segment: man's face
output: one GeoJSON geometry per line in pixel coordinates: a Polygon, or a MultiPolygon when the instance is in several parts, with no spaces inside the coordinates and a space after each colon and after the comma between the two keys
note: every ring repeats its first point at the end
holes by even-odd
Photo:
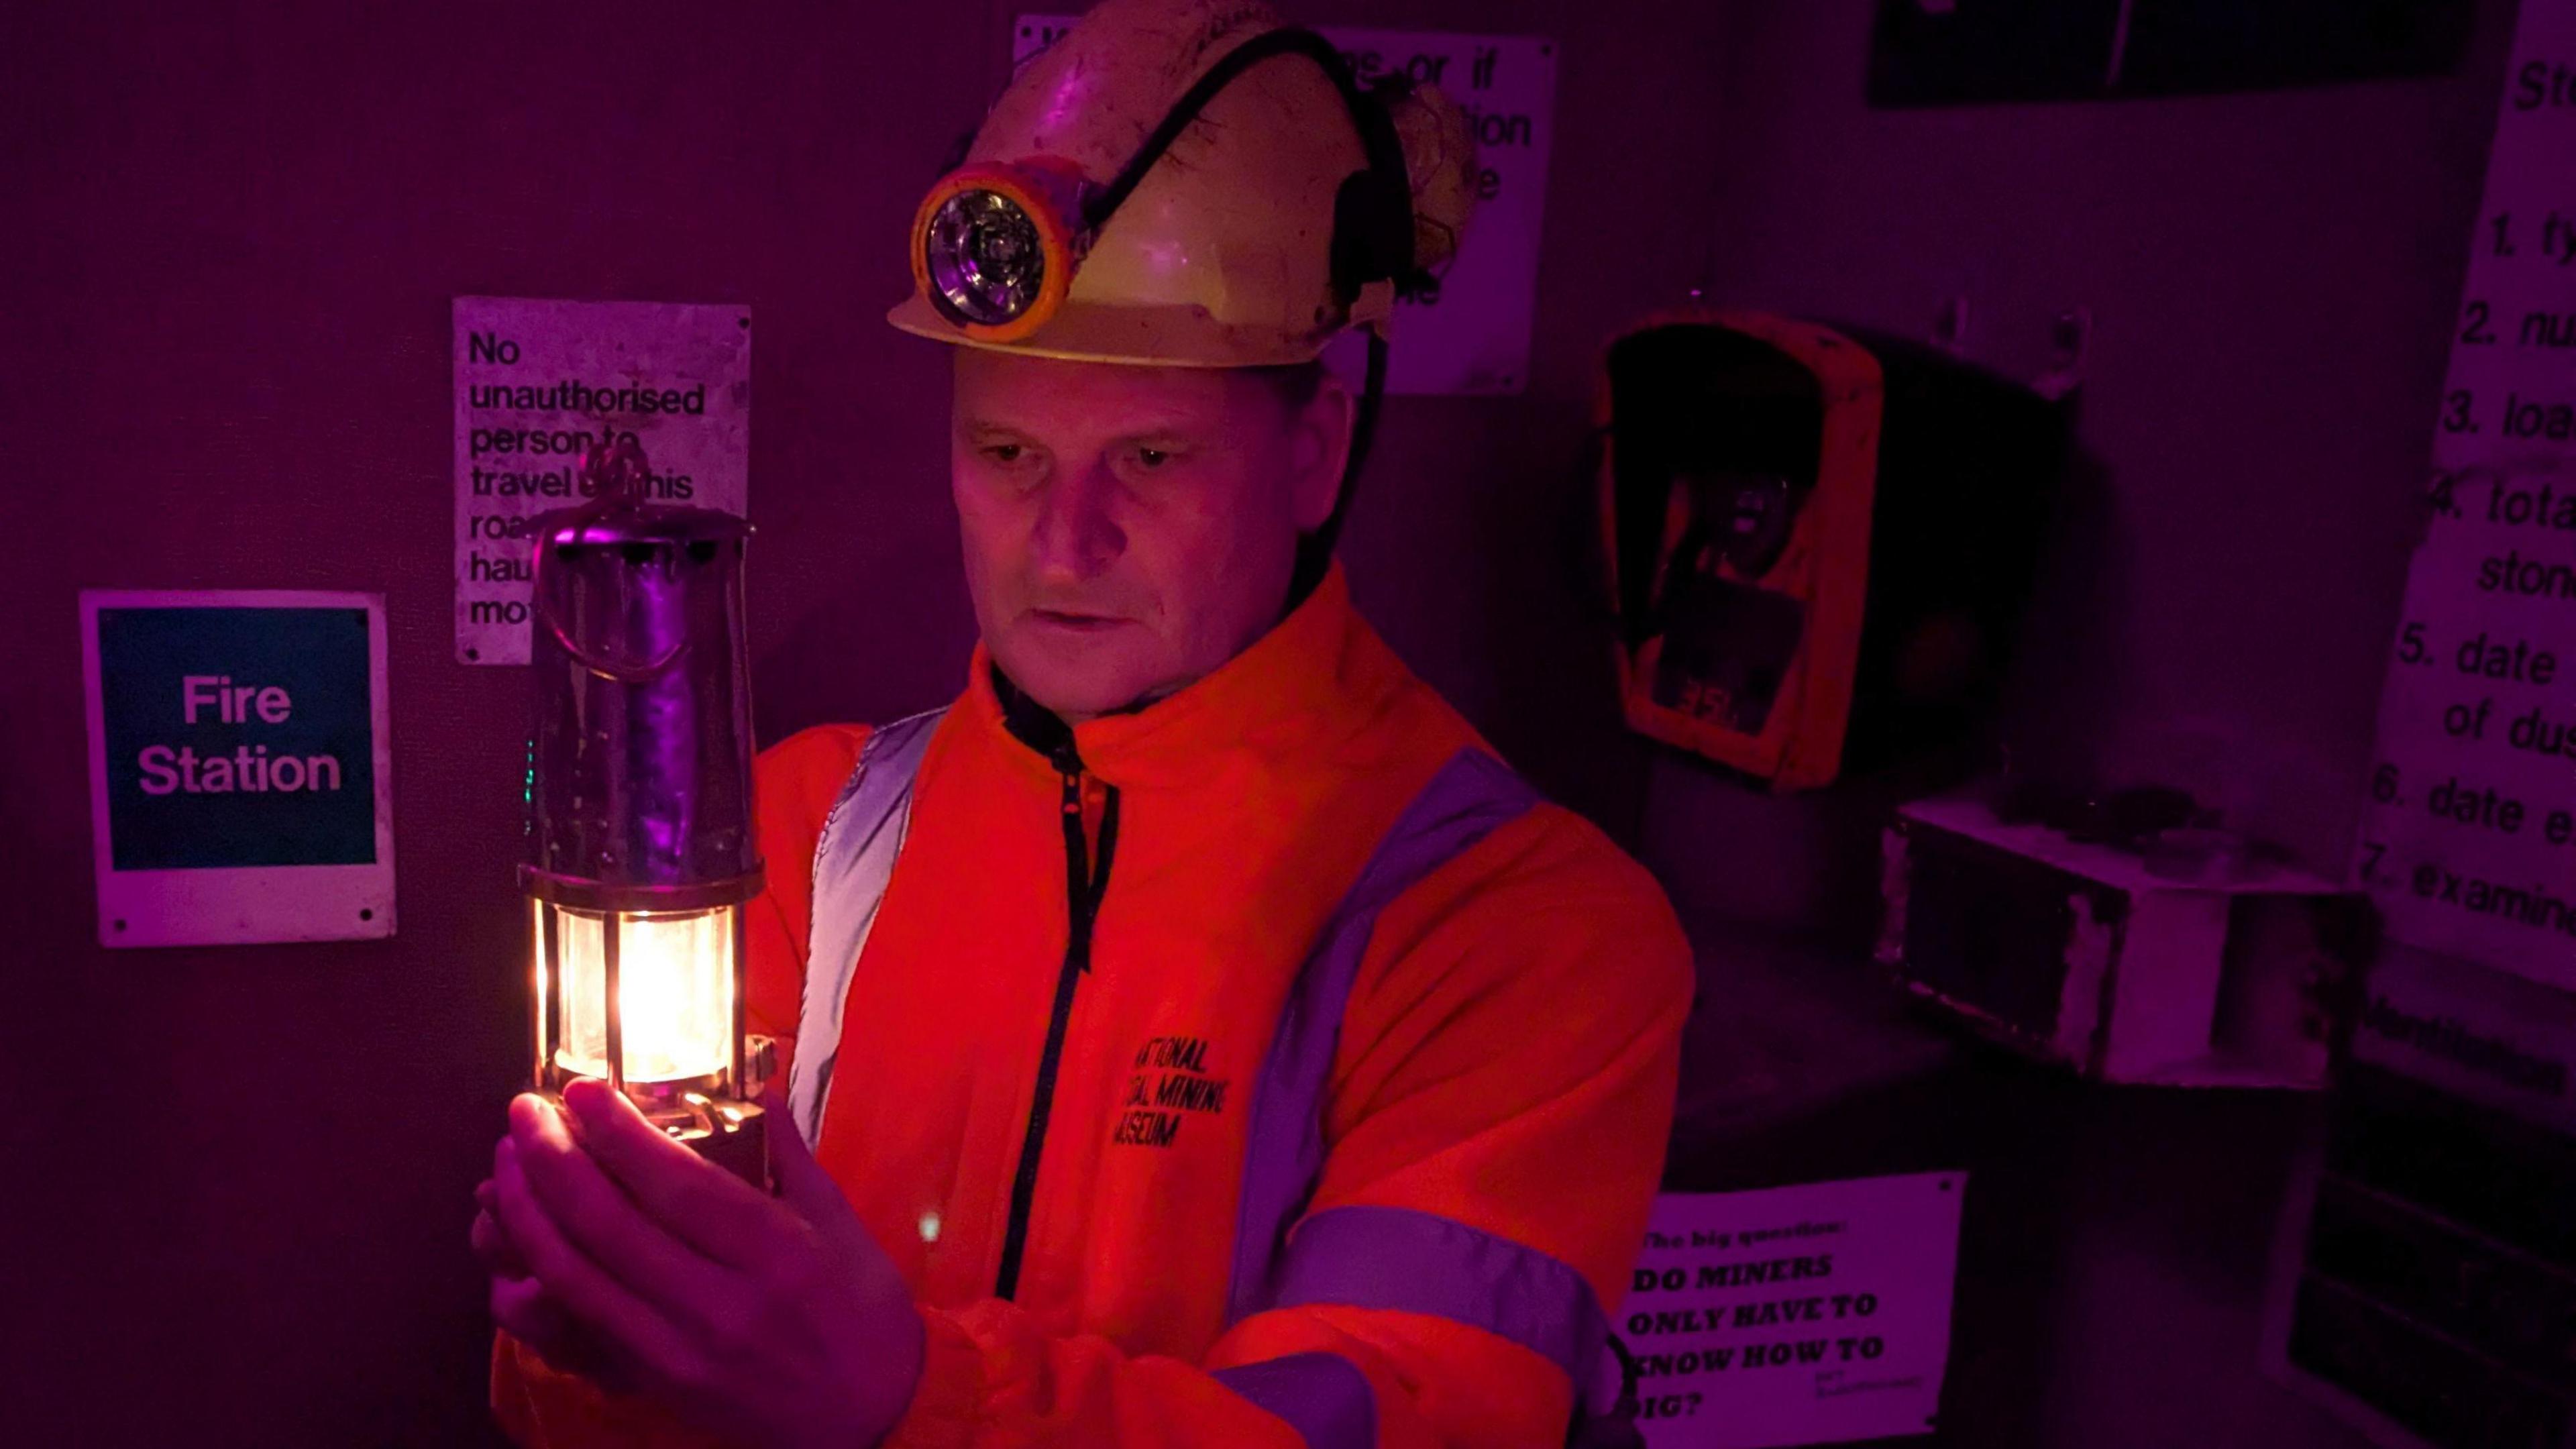
{"type": "Polygon", "coordinates": [[[1286,601],[1298,535],[1319,526],[1331,510],[1348,444],[1351,410],[1347,393],[1329,380],[1312,403],[1293,409],[1259,377],[1229,371],[1066,362],[959,347],[955,353],[952,483],[961,521],[967,575],[983,638],[1002,671],[1031,698],[1072,723],[1171,693],[1223,665],[1275,624],[1286,601]]]}

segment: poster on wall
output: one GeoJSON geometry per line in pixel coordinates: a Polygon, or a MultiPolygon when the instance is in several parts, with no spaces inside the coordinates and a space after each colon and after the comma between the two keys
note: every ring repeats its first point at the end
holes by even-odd
{"type": "Polygon", "coordinates": [[[745,515],[749,434],[751,314],[739,306],[468,297],[453,301],[456,659],[467,664],[526,664],[533,583],[529,530],[536,516],[583,503],[583,450],[615,433],[633,436],[647,457],[651,499],[745,515]]]}
{"type": "Polygon", "coordinates": [[[1614,1328],[1637,1363],[1640,1428],[1652,1449],[1759,1449],[1929,1433],[1934,1425],[1946,1363],[1965,1173],[1947,1172],[1840,1181],[1734,1193],[1660,1195],[1655,1204],[1648,1239],[1614,1328]]]}
{"type": "MultiPolygon", "coordinates": [[[[1398,394],[1519,394],[1527,384],[1542,212],[1553,123],[1555,45],[1539,38],[1317,26],[1318,33],[1342,52],[1362,86],[1394,73],[1436,85],[1462,108],[1476,141],[1475,209],[1459,251],[1429,296],[1398,303],[1391,327],[1387,391],[1398,394]]],[[[1016,70],[1072,26],[1073,15],[1020,15],[1013,31],[1012,63],[1016,70]]]]}
{"type": "Polygon", "coordinates": [[[2377,745],[2353,870],[2386,913],[2390,935],[2414,945],[2576,990],[2576,186],[2576,0],[2523,0],[2509,66],[2434,431],[2426,534],[2413,556],[2379,712],[2377,745]]]}
{"type": "Polygon", "coordinates": [[[395,928],[384,612],[382,595],[305,591],[87,591],[80,596],[99,939],[106,947],[138,947],[387,937],[395,928]]]}

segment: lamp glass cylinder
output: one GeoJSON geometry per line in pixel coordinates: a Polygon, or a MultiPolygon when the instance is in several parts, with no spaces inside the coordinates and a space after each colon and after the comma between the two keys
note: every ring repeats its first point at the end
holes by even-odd
{"type": "Polygon", "coordinates": [[[562,1072],[634,1083],[662,1083],[711,1078],[732,1071],[735,993],[734,946],[739,908],[727,907],[692,913],[587,913],[540,902],[540,909],[554,912],[557,949],[550,971],[559,999],[561,1034],[546,1059],[562,1072]],[[615,1010],[611,1010],[607,955],[613,944],[618,956],[615,1010]],[[611,1072],[611,1026],[617,1027],[618,1059],[611,1072]]]}

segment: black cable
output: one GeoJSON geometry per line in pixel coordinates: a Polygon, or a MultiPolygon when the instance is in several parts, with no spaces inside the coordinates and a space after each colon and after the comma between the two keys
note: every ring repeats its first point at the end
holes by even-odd
{"type": "Polygon", "coordinates": [[[1084,206],[1084,227],[1094,234],[1101,230],[1152,168],[1218,92],[1253,65],[1279,55],[1302,54],[1315,61],[1335,87],[1356,127],[1372,169],[1405,182],[1405,195],[1410,196],[1409,177],[1391,123],[1373,126],[1369,118],[1372,101],[1356,87],[1336,48],[1314,31],[1291,27],[1265,32],[1235,48],[1211,65],[1169,111],[1114,180],[1084,206]]]}
{"type": "MultiPolygon", "coordinates": [[[[1402,296],[1413,284],[1411,180],[1390,112],[1377,98],[1360,90],[1332,43],[1310,30],[1288,27],[1254,36],[1214,62],[1170,109],[1110,185],[1085,202],[1085,230],[1095,237],[1173,144],[1217,94],[1256,63],[1284,55],[1302,55],[1314,61],[1332,82],[1357,132],[1380,195],[1400,203],[1401,216],[1361,217],[1386,226],[1375,252],[1350,250],[1357,239],[1340,236],[1338,215],[1333,257],[1339,274],[1346,257],[1354,257],[1357,269],[1333,279],[1346,307],[1371,280],[1391,280],[1402,296]]],[[[1382,411],[1388,349],[1382,333],[1370,330],[1365,378],[1354,421],[1351,448],[1330,514],[1320,527],[1300,540],[1287,607],[1293,610],[1325,576],[1382,411]]]]}

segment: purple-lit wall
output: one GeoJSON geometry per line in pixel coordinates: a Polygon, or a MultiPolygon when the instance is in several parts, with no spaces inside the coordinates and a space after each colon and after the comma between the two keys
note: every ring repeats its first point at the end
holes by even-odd
{"type": "MultiPolygon", "coordinates": [[[[756,312],[753,607],[761,731],[918,709],[954,690],[970,635],[942,479],[943,359],[878,320],[903,283],[898,238],[936,164],[1000,80],[1008,5],[274,7],[19,6],[0,11],[0,194],[15,201],[0,289],[0,493],[17,553],[0,582],[0,829],[12,926],[0,1036],[21,1091],[0,1207],[0,1443],[332,1445],[479,1443],[484,1318],[463,1236],[468,1200],[526,1051],[512,865],[524,676],[451,664],[448,299],[460,293],[746,302],[756,312]],[[401,932],[387,943],[106,953],[92,941],[74,591],[83,586],[380,588],[389,595],[401,932]]],[[[1303,18],[1557,36],[1559,116],[1528,397],[1398,401],[1346,548],[1360,597],[1398,647],[1546,788],[1633,834],[1689,907],[1796,923],[1850,907],[1832,808],[1767,806],[1652,756],[1616,729],[1601,647],[1567,545],[1597,344],[1617,324],[1702,286],[1718,298],[1919,328],[1953,291],[2016,367],[2054,305],[2090,304],[2101,323],[2087,433],[2107,463],[2120,538],[2059,647],[2098,638],[2117,656],[2042,691],[2119,760],[2153,760],[2144,731],[2192,707],[2314,743],[2330,787],[2357,778],[2494,78],[2144,107],[1882,116],[1860,108],[1864,5],[1408,0],[1303,18]]],[[[2344,827],[2332,789],[2293,812],[2323,842],[2344,827]]],[[[2067,1404],[2047,1443],[2084,1442],[2067,1404]]]]}
{"type": "MultiPolygon", "coordinates": [[[[1709,270],[1712,298],[1924,336],[1950,297],[1967,299],[1969,355],[2023,378],[2046,368],[2054,315],[2081,306],[2094,320],[2078,436],[2089,459],[2045,575],[2006,730],[2018,763],[2092,773],[2102,784],[2181,783],[2338,874],[2367,776],[2380,680],[2392,638],[2512,20],[2510,3],[2484,4],[2469,57],[2456,77],[2177,101],[1881,113],[1860,101],[1870,6],[1737,0],[1719,33],[1719,142],[1709,270]]],[[[2362,1440],[2255,1372],[2263,1282],[2286,1165],[2314,1128],[2313,1105],[2269,1094],[2091,1090],[1981,1065],[1905,1082],[1838,1111],[1812,1135],[1843,1136],[1828,1173],[1975,1162],[1951,1405],[1964,1442],[2125,1449],[2355,1445],[2362,1440]],[[1942,1141],[1937,1160],[1914,1161],[1908,1134],[1942,1141]]],[[[1880,823],[1896,792],[1871,785],[1812,798],[1765,799],[1666,755],[1650,766],[1640,849],[1711,942],[1745,932],[1854,946],[1874,929],[1880,823]]],[[[1776,1064],[1740,1089],[1757,1103],[1874,1069],[1839,1052],[1796,1052],[1759,1013],[1705,1020],[1696,1089],[1721,1102],[1733,1055],[1776,1064]]],[[[1703,995],[1727,1003],[1727,961],[1709,953],[1703,995]]]]}

